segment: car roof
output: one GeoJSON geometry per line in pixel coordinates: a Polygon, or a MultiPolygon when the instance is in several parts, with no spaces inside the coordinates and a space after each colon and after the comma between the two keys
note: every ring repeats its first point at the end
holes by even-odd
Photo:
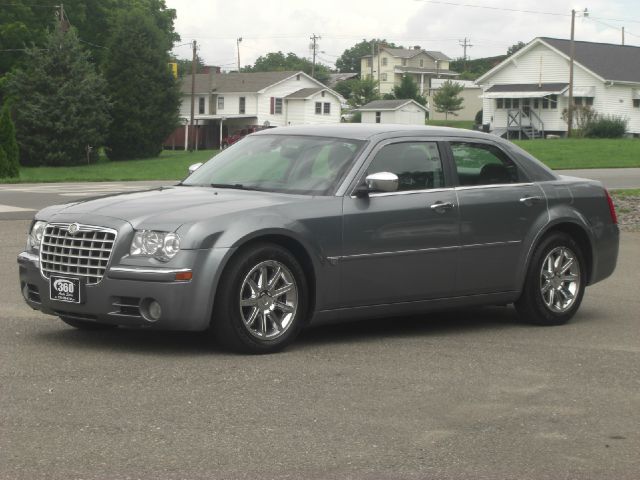
{"type": "Polygon", "coordinates": [[[251,135],[298,135],[321,136],[359,140],[367,140],[377,136],[425,136],[490,138],[496,140],[496,136],[470,130],[445,127],[391,124],[354,124],[309,125],[280,127],[257,132],[251,135]]]}

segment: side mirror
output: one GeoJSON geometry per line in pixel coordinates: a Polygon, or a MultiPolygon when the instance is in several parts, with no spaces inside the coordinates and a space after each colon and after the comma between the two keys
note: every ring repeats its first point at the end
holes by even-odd
{"type": "Polygon", "coordinates": [[[356,196],[363,196],[373,192],[393,192],[398,190],[399,182],[398,176],[389,172],[377,172],[367,176],[363,185],[356,189],[356,196]]]}
{"type": "Polygon", "coordinates": [[[203,164],[201,161],[200,163],[196,163],[189,166],[188,169],[189,175],[190,175],[203,165],[203,164]]]}

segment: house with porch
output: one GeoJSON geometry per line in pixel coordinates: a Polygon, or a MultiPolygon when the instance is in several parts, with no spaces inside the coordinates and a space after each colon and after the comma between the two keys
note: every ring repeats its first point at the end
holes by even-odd
{"type": "Polygon", "coordinates": [[[400,84],[403,76],[410,76],[418,85],[420,93],[424,95],[431,86],[431,79],[440,78],[458,78],[459,73],[449,70],[450,58],[441,52],[424,50],[417,46],[411,49],[385,47],[381,46],[375,55],[366,55],[361,58],[361,78],[372,78],[379,84],[379,93],[382,95],[393,92],[393,87],[400,84]]]}
{"type": "MultiPolygon", "coordinates": [[[[568,126],[562,115],[569,105],[569,84],[570,40],[538,37],[475,81],[482,87],[484,129],[498,135],[513,138],[539,138],[549,134],[566,135],[568,126]]],[[[574,104],[589,106],[600,114],[620,116],[628,120],[628,133],[640,135],[640,47],[580,41],[575,41],[573,96],[574,104]]]]}
{"type": "Polygon", "coordinates": [[[165,142],[165,148],[187,148],[189,137],[200,149],[211,148],[219,148],[222,138],[235,131],[254,126],[280,126],[310,124],[331,124],[340,122],[341,104],[346,101],[342,96],[315,79],[301,71],[233,73],[222,73],[212,72],[195,75],[195,86],[193,91],[194,111],[194,125],[190,127],[192,80],[191,74],[182,78],[181,85],[182,100],[179,113],[183,124],[165,142]]]}

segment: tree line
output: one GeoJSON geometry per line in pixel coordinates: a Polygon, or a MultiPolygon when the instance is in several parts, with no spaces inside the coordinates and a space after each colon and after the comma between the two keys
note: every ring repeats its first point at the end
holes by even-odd
{"type": "Polygon", "coordinates": [[[166,7],[164,0],[68,0],[63,7],[49,8],[20,0],[12,0],[11,5],[3,6],[0,12],[0,98],[3,103],[0,132],[11,130],[3,127],[6,118],[15,132],[18,149],[4,147],[0,136],[0,177],[17,176],[17,158],[22,165],[78,165],[95,159],[102,148],[110,160],[157,156],[162,148],[162,142],[178,124],[179,88],[168,66],[170,50],[178,37],[174,30],[175,11],[166,7]]]}

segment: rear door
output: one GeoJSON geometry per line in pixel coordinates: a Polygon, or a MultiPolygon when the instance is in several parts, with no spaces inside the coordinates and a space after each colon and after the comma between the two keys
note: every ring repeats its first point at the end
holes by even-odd
{"type": "Polygon", "coordinates": [[[457,271],[457,291],[459,295],[511,291],[517,288],[516,282],[518,267],[525,259],[527,245],[526,238],[537,219],[546,214],[546,199],[540,187],[527,179],[524,173],[510,157],[496,144],[475,139],[468,141],[449,141],[450,153],[458,180],[456,190],[460,221],[460,247],[457,271]]]}

